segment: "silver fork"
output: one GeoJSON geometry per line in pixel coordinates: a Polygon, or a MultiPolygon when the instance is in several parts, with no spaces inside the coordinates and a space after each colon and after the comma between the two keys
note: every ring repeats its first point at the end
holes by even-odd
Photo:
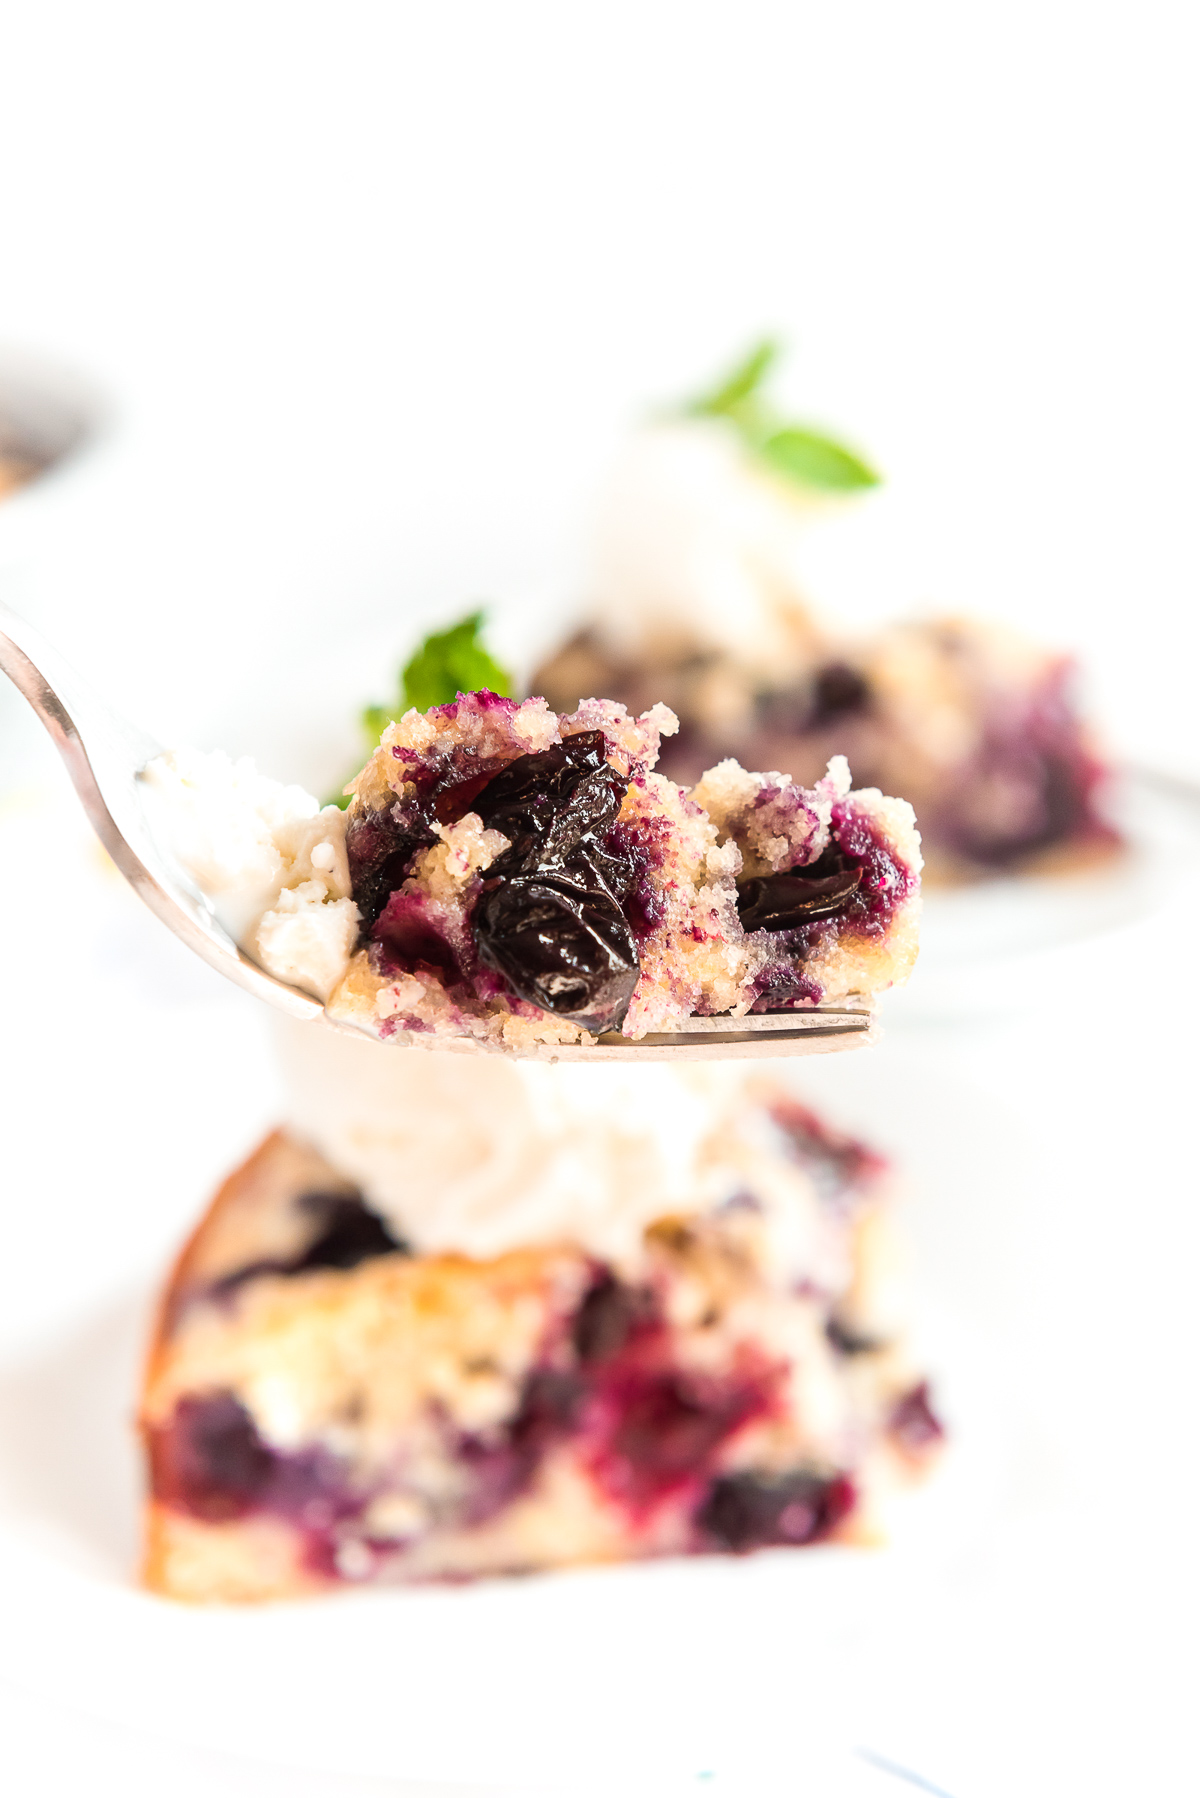
{"type": "MultiPolygon", "coordinates": [[[[163,748],[154,739],[126,722],[89,688],[35,628],[0,603],[0,667],[23,693],[52,737],[90,821],[116,866],[160,920],[211,966],[244,989],[296,1019],[318,1022],[359,1037],[362,1033],[331,1018],[318,999],[268,974],[241,951],[216,917],[206,896],[179,872],[169,852],[153,834],[139,793],[139,774],[163,748]]],[[[552,1061],[696,1060],[813,1054],[863,1046],[875,1038],[873,1012],[853,1007],[819,1007],[802,1011],[690,1019],[682,1029],[632,1040],[608,1031],[584,1046],[537,1045],[522,1053],[529,1058],[552,1061]]],[[[409,1044],[462,1052],[486,1052],[474,1040],[411,1036],[409,1044]]]]}

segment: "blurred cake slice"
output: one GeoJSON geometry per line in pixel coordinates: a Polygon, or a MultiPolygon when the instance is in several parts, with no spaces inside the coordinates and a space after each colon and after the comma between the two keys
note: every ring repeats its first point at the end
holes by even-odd
{"type": "MultiPolygon", "coordinates": [[[[605,692],[635,713],[658,701],[672,707],[681,728],[663,747],[661,772],[688,786],[722,758],[736,756],[746,767],[779,769],[802,785],[820,778],[831,756],[846,755],[858,783],[900,796],[914,805],[931,876],[946,879],[1084,865],[1112,851],[1119,841],[1104,812],[1107,771],[1080,708],[1072,661],[1007,628],[974,619],[936,616],[879,628],[855,640],[843,619],[824,616],[814,601],[812,546],[838,517],[847,548],[869,539],[868,510],[856,526],[844,492],[814,492],[773,459],[746,425],[741,398],[637,430],[619,456],[598,505],[581,628],[565,631],[533,672],[529,688],[566,713],[586,694],[605,692]]],[[[760,380],[771,358],[745,365],[760,380]]]]}
{"type": "Polygon", "coordinates": [[[148,1464],[145,1581],[155,1591],[190,1600],[243,1600],[296,1595],[376,1582],[445,1579],[668,1554],[726,1552],[871,1536],[882,1493],[926,1464],[942,1432],[900,1341],[888,1286],[883,1163],[776,1092],[742,1104],[710,1151],[703,1208],[658,1217],[638,1234],[634,1251],[606,1259],[581,1239],[539,1240],[479,1259],[456,1251],[413,1252],[394,1213],[385,1215],[294,1134],[274,1134],[224,1186],[175,1267],[163,1300],[140,1411],[148,1464]]]}
{"type": "Polygon", "coordinates": [[[534,683],[556,705],[568,706],[578,692],[600,687],[636,707],[647,690],[667,694],[682,723],[678,736],[663,747],[663,771],[683,783],[694,781],[722,755],[781,770],[800,784],[819,778],[832,756],[845,755],[862,785],[902,795],[916,810],[928,878],[955,880],[989,874],[1070,868],[1109,856],[1120,842],[1103,809],[1109,773],[1075,699],[1073,661],[996,624],[962,618],[939,618],[894,625],[861,642],[840,641],[832,634],[788,669],[772,674],[697,639],[625,659],[597,629],[580,633],[537,670],[534,683]]]}

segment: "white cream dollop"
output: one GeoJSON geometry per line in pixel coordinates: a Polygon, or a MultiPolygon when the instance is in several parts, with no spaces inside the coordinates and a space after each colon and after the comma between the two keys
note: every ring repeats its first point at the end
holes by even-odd
{"type": "Polygon", "coordinates": [[[599,506],[591,551],[592,626],[615,651],[632,658],[650,649],[697,641],[775,674],[812,643],[814,632],[803,568],[803,546],[810,522],[829,502],[789,489],[761,469],[729,428],[715,420],[682,420],[648,426],[633,436],[614,465],[599,506]]]}
{"type": "Polygon", "coordinates": [[[259,774],[251,757],[234,760],[224,753],[177,749],[156,757],[142,773],[142,792],[157,836],[168,844],[178,864],[208,898],[219,921],[244,950],[271,974],[326,1001],[345,973],[357,938],[360,914],[352,899],[345,843],[345,815],[334,805],[324,807],[300,786],[284,784],[259,774]]]}
{"type": "Polygon", "coordinates": [[[482,1260],[531,1244],[571,1242],[631,1273],[641,1264],[645,1228],[662,1217],[701,1215],[753,1192],[770,1269],[784,1284],[798,1270],[844,1279],[845,1228],[833,1229],[807,1170],[798,1163],[737,1064],[607,1066],[526,1062],[513,1057],[395,1049],[276,1017],[274,1024],[284,1075],[290,1126],[356,1184],[402,1238],[422,1253],[458,1252],[482,1260]]]}

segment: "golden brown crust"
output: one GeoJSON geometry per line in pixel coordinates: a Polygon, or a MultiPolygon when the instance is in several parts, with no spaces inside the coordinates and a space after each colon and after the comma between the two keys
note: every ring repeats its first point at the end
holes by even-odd
{"type": "Polygon", "coordinates": [[[328,1589],[329,1582],[304,1567],[297,1558],[298,1540],[295,1530],[281,1521],[261,1517],[225,1524],[197,1521],[152,1501],[146,1507],[142,1583],[151,1591],[184,1602],[250,1602],[308,1595],[328,1589]]]}
{"type": "Polygon", "coordinates": [[[225,1180],[178,1253],[162,1291],[153,1322],[142,1385],[144,1393],[157,1377],[182,1297],[200,1279],[214,1280],[246,1260],[260,1258],[264,1252],[262,1226],[280,1209],[281,1191],[291,1188],[297,1193],[310,1190],[353,1193],[354,1185],[335,1171],[317,1152],[282,1130],[276,1130],[225,1180]]]}
{"type": "Polygon", "coordinates": [[[183,1299],[201,1279],[215,1280],[244,1261],[262,1259],[262,1236],[250,1233],[251,1222],[265,1221],[281,1204],[281,1196],[289,1189],[355,1192],[354,1185],[338,1174],[318,1153],[281,1128],[270,1133],[224,1181],[176,1255],[156,1305],[142,1381],[142,1402],[138,1413],[144,1423],[147,1395],[161,1377],[183,1299]]]}

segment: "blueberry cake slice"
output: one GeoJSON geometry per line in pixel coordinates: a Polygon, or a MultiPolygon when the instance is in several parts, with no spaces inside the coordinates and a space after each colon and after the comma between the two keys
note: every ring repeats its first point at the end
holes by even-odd
{"type": "Polygon", "coordinates": [[[883,1493],[927,1464],[942,1430],[899,1341],[887,1292],[882,1163],[857,1143],[832,1135],[791,1100],[768,1093],[744,1112],[740,1151],[729,1150],[724,1198],[701,1212],[659,1217],[644,1231],[636,1258],[613,1263],[569,1240],[514,1248],[488,1259],[412,1251],[399,1230],[313,1150],[287,1132],[271,1136],[222,1189],[176,1266],[162,1305],[140,1411],[149,1472],[144,1579],[154,1591],[189,1600],[249,1600],[322,1592],[350,1585],[463,1578],[600,1561],[873,1538],[883,1493]]]}
{"type": "Polygon", "coordinates": [[[634,718],[619,703],[591,699],[560,717],[541,698],[518,703],[482,690],[392,724],[353,787],[345,838],[349,888],[360,917],[360,941],[327,1007],[334,1018],[382,1037],[467,1037],[494,1049],[578,1043],[611,1029],[635,1039],[700,1016],[795,1008],[873,995],[906,978],[917,953],[920,851],[910,806],[874,791],[851,791],[848,766],[836,758],[808,789],[780,774],[751,774],[730,761],[710,769],[690,794],[654,770],[661,736],[676,729],[675,716],[659,705],[634,718]]]}

